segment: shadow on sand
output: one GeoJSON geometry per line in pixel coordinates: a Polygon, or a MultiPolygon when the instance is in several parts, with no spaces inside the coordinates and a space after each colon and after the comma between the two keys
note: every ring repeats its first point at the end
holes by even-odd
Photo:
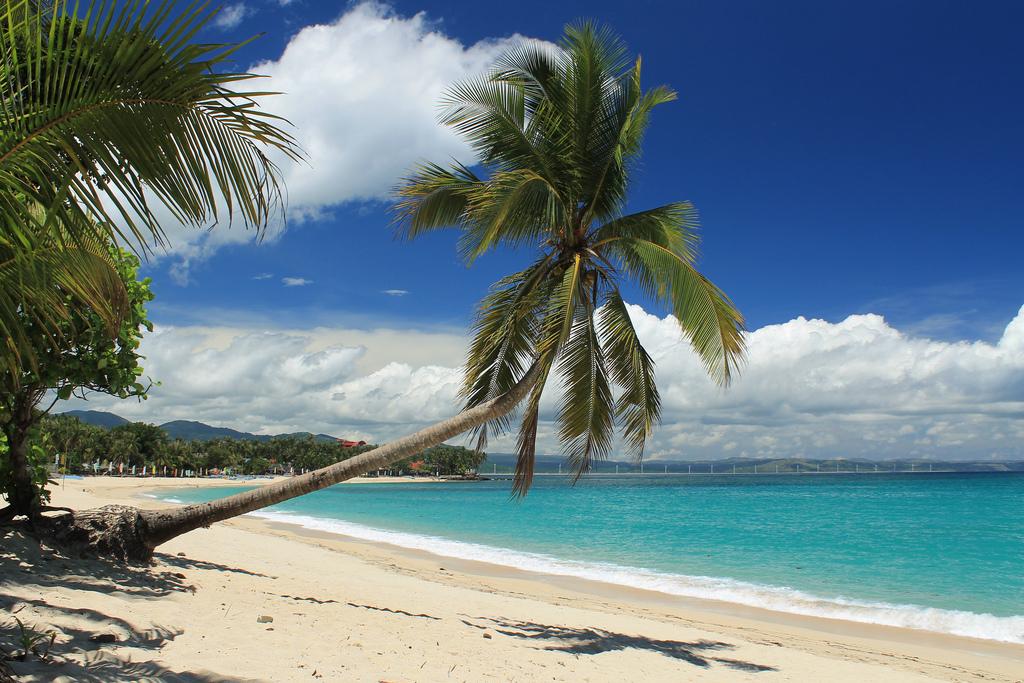
{"type": "Polygon", "coordinates": [[[629,649],[650,651],[703,668],[708,668],[713,664],[719,664],[735,670],[751,673],[775,671],[773,667],[711,654],[735,649],[734,645],[722,641],[699,640],[691,642],[648,638],[644,636],[611,632],[601,629],[549,625],[499,618],[475,618],[476,623],[463,619],[466,625],[481,629],[491,629],[503,635],[543,643],[542,649],[580,655],[592,655],[629,649]]]}
{"type": "MultiPolygon", "coordinates": [[[[61,594],[72,597],[75,591],[114,593],[141,600],[153,600],[175,593],[195,590],[174,567],[186,567],[191,561],[175,557],[160,557],[172,567],[137,568],[94,559],[72,559],[52,551],[17,529],[5,529],[0,532],[0,658],[21,654],[22,621],[25,628],[42,634],[55,631],[58,637],[47,657],[33,656],[27,662],[7,661],[6,666],[18,681],[68,681],[95,683],[126,680],[183,683],[237,682],[244,680],[211,673],[175,671],[157,662],[130,661],[144,653],[156,652],[180,635],[183,631],[155,624],[150,628],[140,629],[124,619],[96,610],[69,604],[56,603],[31,596],[33,587],[60,589],[61,594]],[[116,642],[104,643],[92,640],[97,635],[111,635],[116,642]]],[[[4,680],[4,667],[0,666],[0,681],[4,680]]]]}
{"type": "Polygon", "coordinates": [[[207,561],[193,559],[182,556],[173,555],[165,553],[157,552],[153,554],[154,559],[167,565],[182,569],[195,569],[240,574],[248,576],[264,578],[278,578],[260,573],[207,561]]]}

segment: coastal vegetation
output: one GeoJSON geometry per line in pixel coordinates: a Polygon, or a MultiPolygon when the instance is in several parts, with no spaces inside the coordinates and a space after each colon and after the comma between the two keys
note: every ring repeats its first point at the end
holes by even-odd
{"type": "MultiPolygon", "coordinates": [[[[462,392],[464,410],[451,418],[339,462],[222,500],[169,510],[144,510],[116,506],[44,518],[37,502],[16,500],[10,512],[26,515],[58,541],[132,560],[147,560],[155,547],[183,533],[404,461],[471,429],[481,451],[492,434],[510,429],[519,406],[515,492],[525,496],[532,481],[542,394],[555,377],[562,386],[555,431],[577,478],[610,453],[616,430],[633,457],[639,459],[661,411],[652,360],[638,338],[620,287],[628,279],[669,308],[710,375],[724,386],[733,376],[744,352],[743,319],[726,295],[696,269],[698,238],[695,209],[685,200],[633,213],[625,211],[630,180],[652,110],[676,98],[672,89],[641,87],[641,63],[610,30],[583,23],[567,27],[558,46],[526,42],[508,52],[482,77],[453,86],[446,95],[442,120],[475,148],[479,167],[423,165],[399,184],[395,209],[397,231],[407,239],[449,227],[462,232],[458,248],[468,264],[498,247],[530,247],[537,252],[532,265],[499,281],[478,308],[462,392]]],[[[156,201],[187,226],[236,215],[258,230],[266,226],[281,198],[277,170],[265,150],[276,149],[292,159],[300,155],[277,119],[256,105],[263,93],[232,90],[253,76],[216,71],[237,46],[192,45],[190,38],[211,16],[186,10],[175,17],[173,2],[162,3],[152,17],[132,3],[81,18],[60,1],[49,7],[23,2],[7,14],[1,48],[12,57],[4,65],[3,113],[11,127],[0,141],[0,193],[5,203],[4,246],[13,262],[34,264],[40,237],[74,229],[84,244],[131,237],[144,247],[164,238],[149,201],[156,201]],[[70,72],[82,84],[69,92],[63,79],[70,72]]],[[[1,317],[18,336],[4,359],[11,372],[37,357],[17,318],[16,279],[0,282],[9,305],[1,317]]],[[[96,306],[95,313],[111,327],[125,320],[125,309],[101,310],[106,299],[70,288],[64,296],[70,306],[96,306]]],[[[53,344],[68,344],[52,320],[67,318],[66,307],[42,308],[53,344]]]]}
{"type": "MultiPolygon", "coordinates": [[[[300,473],[322,468],[377,448],[370,444],[345,447],[335,439],[327,440],[310,435],[282,435],[263,440],[220,437],[206,440],[172,439],[162,427],[142,422],[128,422],[108,429],[83,422],[70,415],[58,414],[41,418],[31,433],[29,447],[35,470],[50,473],[48,466],[57,460],[53,472],[57,474],[116,474],[178,476],[197,476],[207,474],[263,475],[300,473]]],[[[381,474],[460,476],[475,472],[487,459],[486,453],[458,446],[442,444],[392,463],[381,474]]]]}

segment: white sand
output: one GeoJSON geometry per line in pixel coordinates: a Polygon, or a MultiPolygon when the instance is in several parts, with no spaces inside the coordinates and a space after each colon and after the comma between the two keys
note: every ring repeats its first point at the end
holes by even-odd
{"type": "MultiPolygon", "coordinates": [[[[0,550],[0,614],[6,635],[12,634],[12,610],[30,627],[58,632],[51,663],[11,664],[12,670],[33,681],[239,681],[626,681],[1023,681],[1024,646],[781,614],[711,602],[700,602],[591,582],[552,577],[319,534],[249,517],[187,534],[161,548],[152,570],[124,570],[93,561],[62,559],[8,531],[0,550]],[[88,640],[95,633],[114,633],[119,642],[100,645],[88,640]],[[264,614],[274,621],[257,623],[264,614]]],[[[54,504],[86,508],[117,501],[155,508],[163,503],[138,496],[144,489],[182,485],[182,480],[96,479],[69,481],[54,493],[54,504]]],[[[191,481],[193,485],[223,485],[224,481],[191,481]]]]}

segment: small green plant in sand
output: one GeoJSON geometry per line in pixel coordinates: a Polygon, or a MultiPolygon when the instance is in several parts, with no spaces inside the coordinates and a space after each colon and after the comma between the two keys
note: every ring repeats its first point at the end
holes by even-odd
{"type": "Polygon", "coordinates": [[[16,615],[13,620],[17,623],[18,633],[15,638],[16,646],[21,652],[5,653],[4,660],[29,661],[33,655],[43,662],[48,658],[57,635],[55,631],[39,631],[34,628],[26,626],[16,615]]]}

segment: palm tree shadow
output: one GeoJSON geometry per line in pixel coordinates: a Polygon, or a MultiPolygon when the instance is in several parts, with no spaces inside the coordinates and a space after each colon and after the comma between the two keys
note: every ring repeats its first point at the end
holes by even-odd
{"type": "Polygon", "coordinates": [[[54,632],[58,635],[44,658],[37,654],[24,663],[11,661],[8,665],[14,674],[24,676],[28,680],[48,680],[62,675],[68,680],[92,682],[119,680],[176,681],[194,683],[228,679],[187,672],[175,672],[156,662],[133,662],[131,657],[141,651],[156,652],[182,634],[183,630],[157,625],[140,630],[126,620],[92,609],[55,605],[39,599],[14,599],[0,595],[0,611],[13,616],[0,622],[0,648],[7,652],[18,652],[22,628],[14,619],[15,615],[24,620],[25,628],[39,632],[54,632]],[[99,643],[92,639],[99,634],[108,634],[117,639],[112,643],[99,643]],[[122,648],[131,648],[123,656],[122,648]]]}
{"type": "Polygon", "coordinates": [[[219,572],[227,572],[262,578],[278,578],[248,570],[207,561],[192,559],[187,557],[158,552],[154,554],[154,559],[171,566],[183,569],[192,569],[211,570],[219,572]]]}
{"type": "Polygon", "coordinates": [[[160,571],[157,567],[147,568],[129,566],[101,559],[74,559],[44,548],[39,542],[21,531],[12,529],[5,532],[0,540],[0,590],[9,582],[22,586],[34,586],[119,594],[139,598],[160,598],[172,593],[192,590],[182,575],[168,571],[160,571]]]}
{"type": "Polygon", "coordinates": [[[733,650],[736,646],[722,641],[700,640],[690,642],[649,638],[645,636],[617,633],[601,629],[546,625],[533,622],[496,618],[477,617],[475,621],[488,622],[488,626],[465,620],[461,620],[467,625],[480,629],[491,628],[502,635],[529,640],[549,643],[542,649],[580,655],[593,655],[609,652],[633,649],[650,651],[703,668],[708,668],[713,664],[720,664],[729,668],[751,673],[775,671],[775,667],[730,658],[715,656],[711,653],[733,650]]]}
{"type": "Polygon", "coordinates": [[[109,683],[113,681],[143,681],[157,683],[246,683],[253,680],[228,677],[210,672],[188,671],[178,671],[156,662],[139,662],[125,661],[107,652],[100,651],[86,654],[83,661],[71,661],[55,662],[51,664],[36,662],[26,664],[14,663],[10,665],[13,674],[30,681],[42,681],[58,676],[77,683],[109,683]]]}
{"type": "MultiPolygon", "coordinates": [[[[74,595],[76,591],[123,595],[134,599],[155,600],[173,593],[192,590],[181,574],[156,567],[147,568],[129,567],[101,560],[70,558],[44,547],[36,540],[16,529],[0,534],[0,654],[20,652],[21,621],[26,629],[42,634],[54,631],[58,635],[46,658],[35,656],[27,662],[12,661],[5,664],[17,680],[44,681],[60,677],[67,680],[95,683],[111,681],[153,681],[179,683],[239,682],[243,679],[206,672],[176,671],[157,661],[131,661],[149,653],[156,653],[184,632],[180,629],[153,623],[141,629],[125,619],[77,604],[35,597],[34,587],[53,589],[56,595],[74,595]],[[96,636],[109,636],[112,642],[96,642],[96,636]]],[[[6,680],[4,667],[0,665],[0,681],[6,680]]],[[[185,558],[173,558],[182,562],[171,566],[185,566],[185,558]]]]}

